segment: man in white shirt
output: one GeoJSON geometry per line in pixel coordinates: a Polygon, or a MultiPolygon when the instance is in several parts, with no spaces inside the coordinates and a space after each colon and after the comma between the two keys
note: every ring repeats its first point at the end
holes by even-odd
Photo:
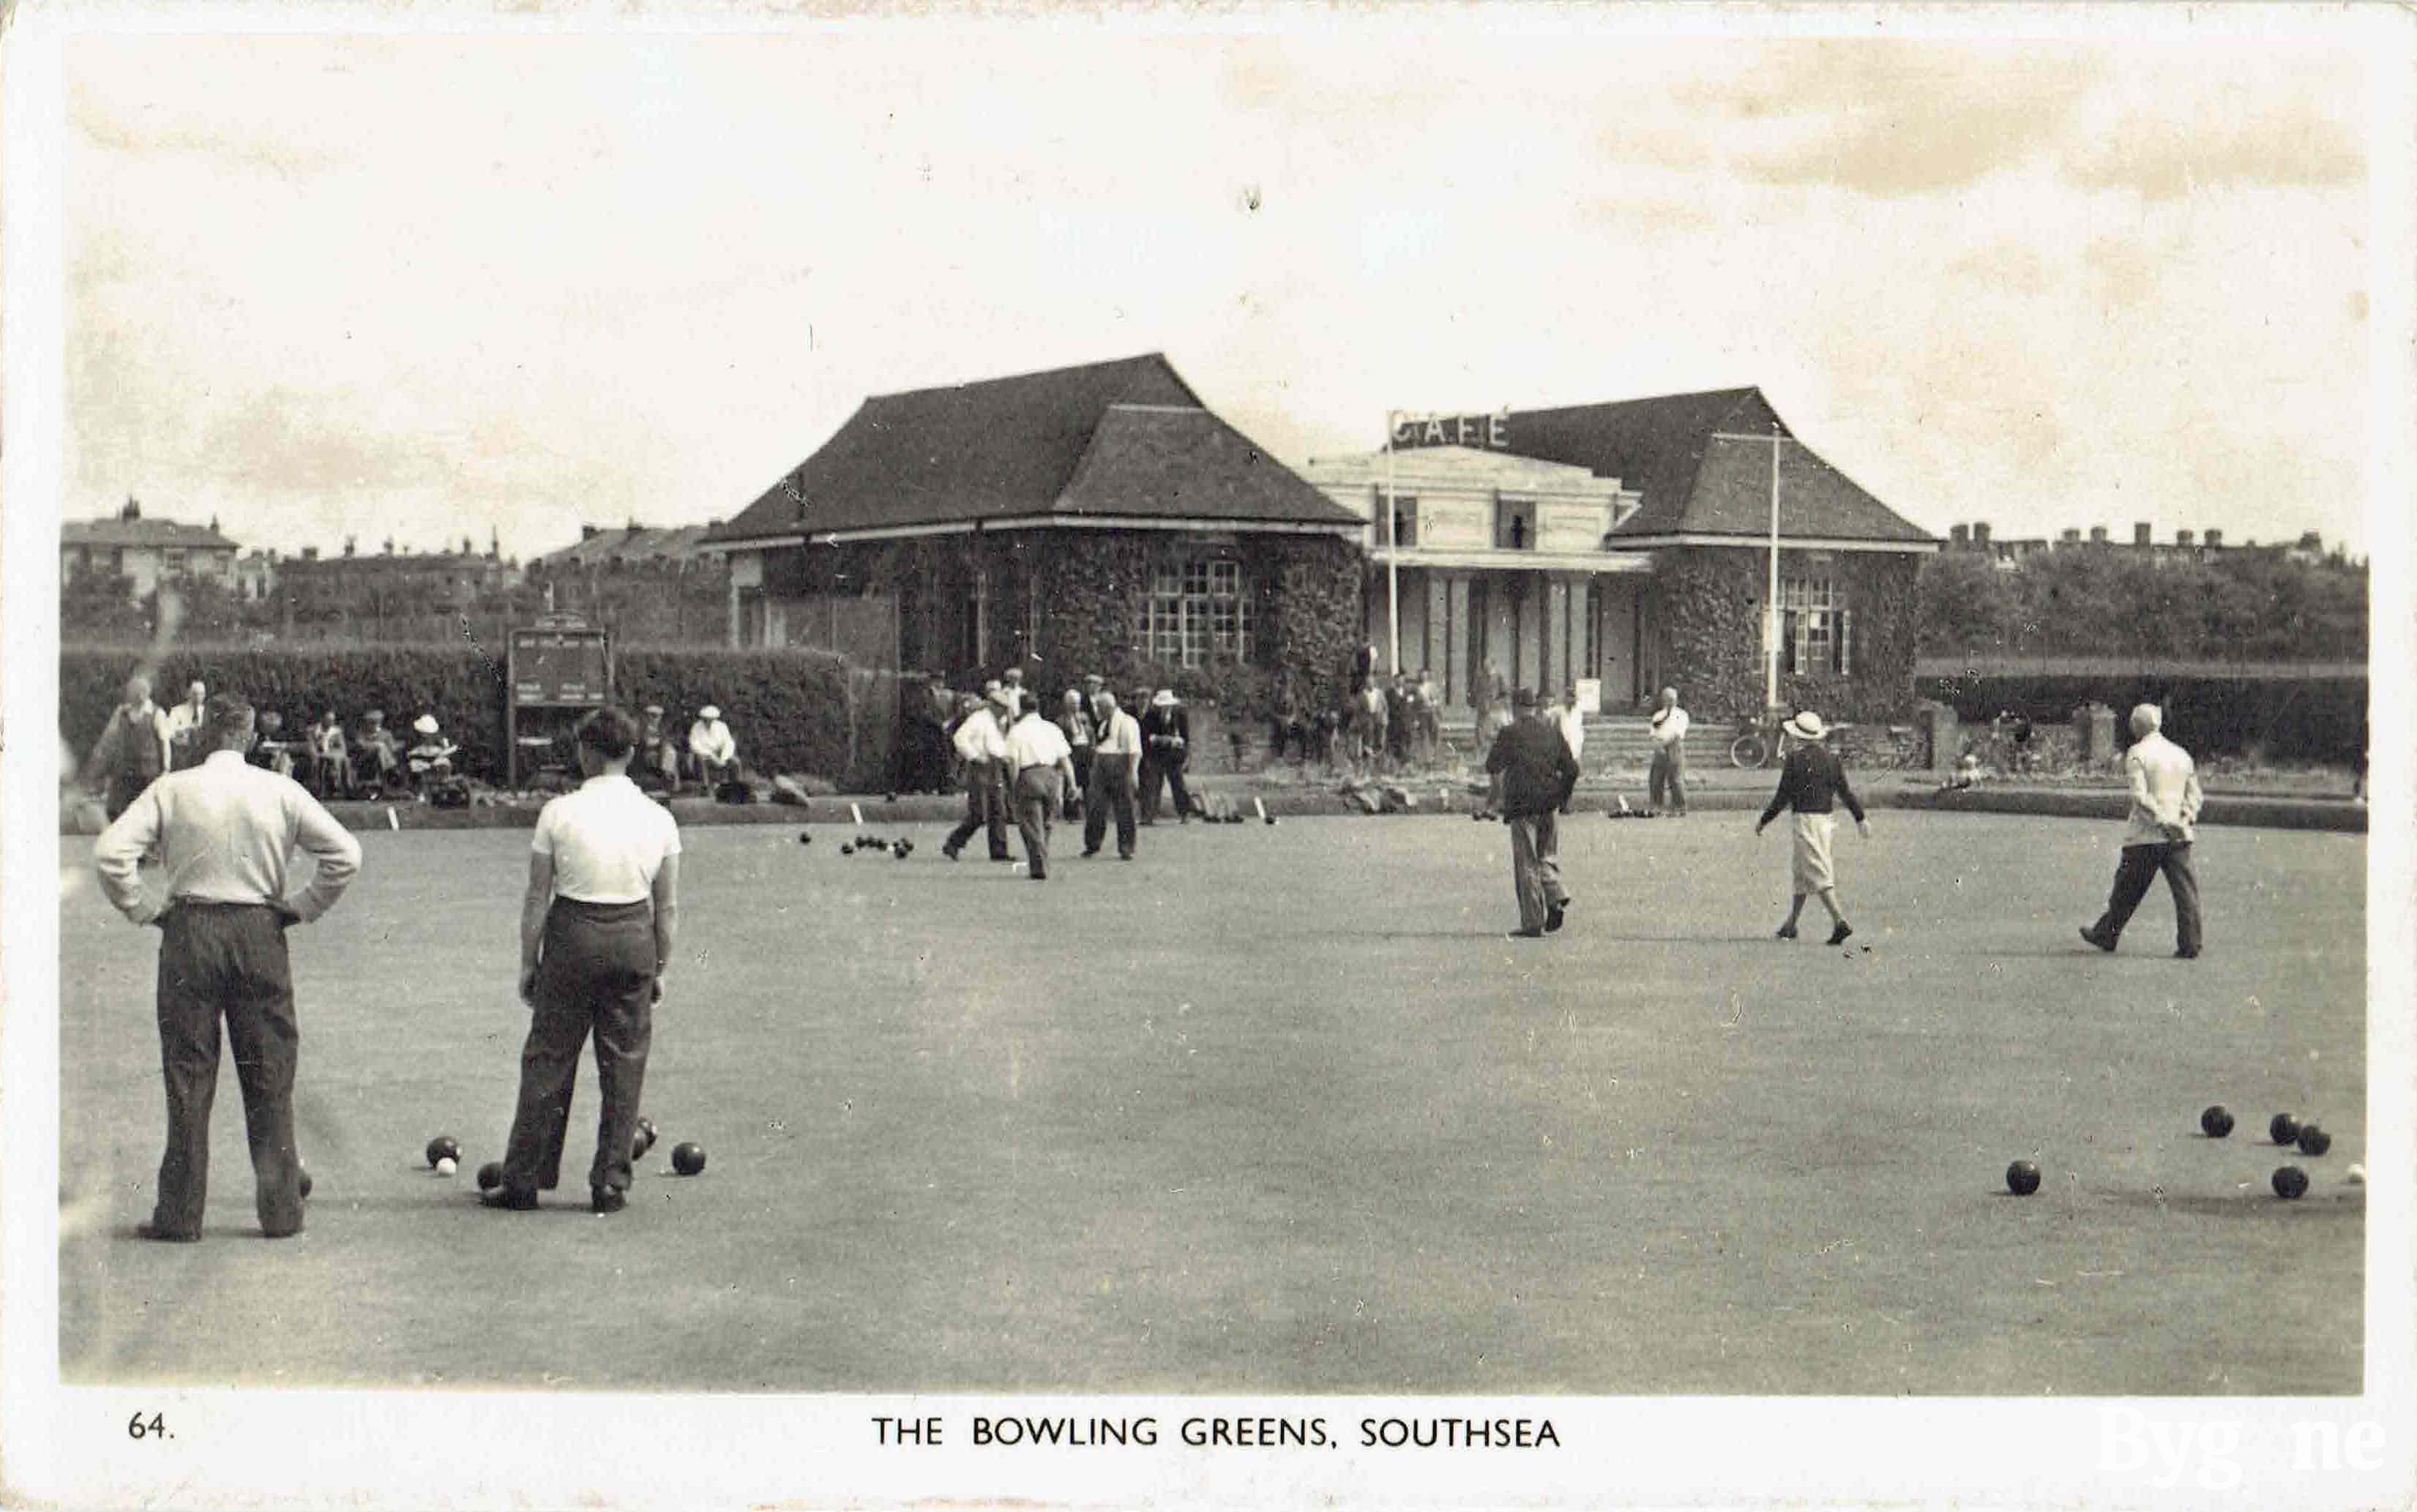
{"type": "Polygon", "coordinates": [[[1114,693],[1102,690],[1093,700],[1101,715],[1086,801],[1084,856],[1088,857],[1100,851],[1113,809],[1119,858],[1130,861],[1133,858],[1137,834],[1136,796],[1143,745],[1138,721],[1119,708],[1114,693]]]}
{"type": "Polygon", "coordinates": [[[1042,716],[1036,703],[1026,707],[1006,733],[1004,764],[1010,772],[1015,815],[1031,880],[1046,880],[1050,829],[1074,779],[1070,744],[1056,723],[1042,716]]]}
{"type": "Polygon", "coordinates": [[[171,760],[173,770],[184,770],[199,764],[210,752],[206,747],[206,686],[197,679],[190,684],[186,700],[166,712],[165,728],[172,750],[171,760]]]}
{"type": "Polygon", "coordinates": [[[1686,810],[1684,739],[1690,724],[1689,715],[1680,706],[1677,688],[1665,687],[1660,692],[1657,709],[1650,718],[1650,732],[1655,744],[1649,777],[1648,813],[1662,813],[1666,794],[1670,813],[1684,818],[1686,810]]]}
{"type": "Polygon", "coordinates": [[[301,1167],[296,1152],[292,1101],[298,1039],[284,930],[325,915],[357,872],[361,848],[298,782],[246,763],[254,736],[253,708],[240,696],[223,694],[208,702],[203,727],[209,749],[198,765],[153,781],[95,842],[95,868],[110,902],[134,923],[161,928],[155,999],[169,1118],[154,1217],[138,1231],[144,1238],[189,1243],[201,1238],[209,1151],[208,1124],[220,1061],[220,1018],[236,1060],[263,1233],[275,1239],[302,1229],[301,1167]],[[316,862],[316,873],[304,892],[289,897],[288,855],[297,846],[316,862]],[[140,872],[142,857],[156,849],[162,862],[164,898],[146,898],[140,872]]]}
{"type": "Polygon", "coordinates": [[[702,707],[689,733],[689,747],[700,778],[709,789],[738,775],[735,740],[717,705],[708,704],[702,707]]]}
{"type": "MultiPolygon", "coordinates": [[[[1575,762],[1583,768],[1582,758],[1586,736],[1583,715],[1579,707],[1579,693],[1575,684],[1566,687],[1564,699],[1553,709],[1553,720],[1575,762]]],[[[1560,810],[1564,814],[1570,812],[1566,799],[1560,810]]]]}
{"type": "Polygon", "coordinates": [[[608,705],[583,718],[575,739],[584,785],[545,804],[537,822],[521,924],[520,997],[533,1011],[522,1055],[520,1091],[498,1187],[480,1198],[490,1207],[524,1211],[538,1206],[538,1192],[556,1187],[581,1050],[592,1033],[601,1104],[597,1146],[589,1175],[591,1208],[600,1214],[621,1211],[632,1178],[633,1148],[651,1035],[651,1012],[670,963],[676,931],[679,834],[669,809],[647,797],[626,775],[638,740],[638,723],[625,712],[608,705]]]}
{"type": "Polygon", "coordinates": [[[967,801],[966,816],[943,842],[942,854],[950,861],[956,860],[965,841],[978,830],[986,830],[991,860],[1002,862],[1011,860],[1006,839],[1008,807],[1005,733],[1000,722],[1008,703],[1003,688],[996,689],[962,719],[951,740],[964,764],[967,801]]]}
{"type": "Polygon", "coordinates": [[[2191,756],[2161,733],[2162,713],[2156,705],[2144,703],[2132,710],[2129,726],[2136,741],[2124,757],[2131,804],[2118,869],[2106,910],[2095,923],[2079,930],[2084,940],[2105,952],[2116,951],[2122,931],[2156,875],[2162,870],[2172,893],[2176,912],[2177,959],[2196,959],[2201,952],[2203,929],[2191,848],[2203,796],[2191,756]]]}

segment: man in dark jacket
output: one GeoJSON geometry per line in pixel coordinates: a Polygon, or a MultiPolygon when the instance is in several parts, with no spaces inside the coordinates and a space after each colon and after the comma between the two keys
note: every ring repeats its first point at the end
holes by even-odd
{"type": "Polygon", "coordinates": [[[1520,927],[1511,938],[1536,938],[1561,928],[1571,898],[1562,887],[1558,869],[1557,815],[1580,777],[1578,765],[1558,728],[1541,717],[1538,696],[1524,688],[1513,698],[1514,718],[1495,739],[1484,763],[1490,780],[1490,806],[1502,815],[1512,836],[1514,887],[1520,913],[1520,927]]]}
{"type": "Polygon", "coordinates": [[[1155,824],[1161,787],[1170,787],[1178,822],[1188,822],[1192,809],[1183,775],[1190,747],[1188,713],[1170,688],[1157,690],[1139,722],[1144,753],[1140,768],[1142,824],[1155,824]]]}

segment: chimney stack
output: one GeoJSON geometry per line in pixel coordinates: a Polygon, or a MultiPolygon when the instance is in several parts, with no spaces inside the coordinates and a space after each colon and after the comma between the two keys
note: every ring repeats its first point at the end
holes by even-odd
{"type": "Polygon", "coordinates": [[[1953,548],[1959,551],[1967,548],[1969,543],[1969,527],[1964,523],[1955,523],[1951,526],[1951,541],[1953,548]]]}
{"type": "Polygon", "coordinates": [[[1972,527],[1972,539],[1976,545],[1985,547],[1991,542],[1991,525],[1986,522],[1975,522],[1972,527]]]}
{"type": "Polygon", "coordinates": [[[600,527],[584,523],[581,528],[581,538],[583,542],[592,539],[600,533],[600,527]]]}
{"type": "Polygon", "coordinates": [[[2108,539],[2107,528],[2103,525],[2095,525],[2090,528],[2090,538],[2092,545],[2105,545],[2108,539]]]}
{"type": "Polygon", "coordinates": [[[2177,530],[2175,534],[2175,543],[2177,547],[2186,550],[2192,548],[2194,541],[2194,531],[2185,528],[2177,530]]]}
{"type": "Polygon", "coordinates": [[[2146,522],[2136,522],[2134,527],[2134,544],[2138,547],[2146,548],[2151,544],[2151,524],[2146,522]]]}
{"type": "Polygon", "coordinates": [[[2221,529],[2211,528],[2205,532],[2204,541],[2208,550],[2219,550],[2223,545],[2223,533],[2221,529]]]}
{"type": "Polygon", "coordinates": [[[2060,541],[2065,544],[2077,544],[2081,538],[2081,533],[2078,528],[2067,527],[2060,532],[2060,541]]]}

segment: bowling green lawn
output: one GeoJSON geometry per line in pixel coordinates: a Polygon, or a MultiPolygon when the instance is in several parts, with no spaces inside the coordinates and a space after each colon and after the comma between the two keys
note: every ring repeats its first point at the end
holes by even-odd
{"type": "Polygon", "coordinates": [[[298,1138],[317,1187],[303,1237],[259,1239],[232,1066],[222,1067],[205,1242],[144,1243],[163,1122],[151,1002],[156,936],[118,921],[81,873],[89,840],[64,839],[60,1355],[68,1383],[507,1385],[609,1390],[1723,1394],[2305,1394],[2361,1387],[2364,1148],[2364,837],[2228,828],[2200,838],[2210,952],[2178,962],[2162,883],[2111,959],[2074,936],[2103,902],[2120,829],[2105,822],[1878,811],[1871,842],[1839,836],[1850,947],[1777,943],[1788,840],[1734,810],[1650,823],[1563,820],[1570,926],[1545,942],[1515,941],[1504,829],[1436,817],[1147,828],[1138,862],[1063,854],[1046,885],[978,857],[950,865],[926,825],[909,860],[839,854],[851,826],[691,828],[683,868],[681,956],[659,1011],[644,1108],[662,1130],[622,1215],[591,1217],[583,1187],[596,1109],[592,1063],[583,1068],[565,1187],[535,1215],[481,1209],[469,1173],[505,1142],[525,1016],[512,990],[526,832],[368,833],[363,874],[333,915],[292,935],[301,1024],[298,1138]],[[2301,1202],[2270,1195],[2269,1116],[2318,1117],[2335,1138],[2301,1202]],[[463,1174],[434,1176],[420,1151],[439,1132],[464,1143],[463,1174]],[[2035,1197],[2007,1195],[2003,1170],[2027,1156],[2046,1174],[2035,1197]],[[2240,1116],[2230,1140],[2202,1137],[2198,1111],[2221,1100],[2240,1116]],[[710,1152],[703,1175],[669,1172],[675,1141],[710,1152]]]}

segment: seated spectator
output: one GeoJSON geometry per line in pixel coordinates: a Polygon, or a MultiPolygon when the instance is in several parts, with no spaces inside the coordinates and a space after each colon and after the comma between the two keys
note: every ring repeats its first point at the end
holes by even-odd
{"type": "Polygon", "coordinates": [[[403,765],[402,746],[395,734],[386,728],[383,710],[372,709],[364,714],[362,728],[357,733],[353,743],[357,754],[361,775],[380,790],[392,791],[407,785],[403,765]]]}
{"type": "Polygon", "coordinates": [[[281,713],[270,710],[258,713],[255,743],[248,757],[251,764],[285,777],[291,777],[296,767],[295,754],[305,743],[285,739],[281,713]]]}
{"type": "Polygon", "coordinates": [[[631,766],[631,777],[643,788],[661,788],[676,794],[680,787],[680,764],[678,748],[664,725],[662,705],[649,703],[646,706],[636,756],[631,766]]]}
{"type": "Polygon", "coordinates": [[[415,722],[414,731],[421,738],[407,753],[408,768],[415,786],[424,791],[433,784],[453,778],[453,759],[460,748],[441,734],[439,723],[433,714],[423,714],[415,722]]]}
{"type": "Polygon", "coordinates": [[[354,781],[349,744],[335,712],[327,709],[308,735],[311,785],[322,800],[349,794],[354,781]]]}
{"type": "Polygon", "coordinates": [[[696,774],[710,787],[741,777],[735,740],[727,725],[723,723],[718,706],[707,704],[701,709],[689,733],[689,750],[696,774]]]}

